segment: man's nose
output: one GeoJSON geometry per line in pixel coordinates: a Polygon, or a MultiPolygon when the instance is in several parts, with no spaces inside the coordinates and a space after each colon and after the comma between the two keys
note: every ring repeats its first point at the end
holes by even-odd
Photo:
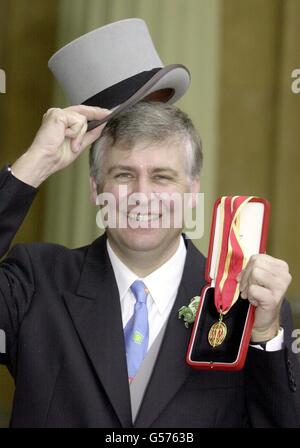
{"type": "Polygon", "coordinates": [[[141,176],[137,176],[133,186],[133,192],[136,193],[141,193],[147,197],[148,198],[149,198],[153,189],[153,187],[151,183],[151,181],[148,176],[144,175],[139,175],[141,176]]]}
{"type": "Polygon", "coordinates": [[[138,176],[132,184],[131,186],[132,188],[129,194],[129,201],[130,205],[138,206],[142,209],[148,210],[150,204],[152,200],[153,191],[153,187],[150,180],[147,176],[138,176]]]}

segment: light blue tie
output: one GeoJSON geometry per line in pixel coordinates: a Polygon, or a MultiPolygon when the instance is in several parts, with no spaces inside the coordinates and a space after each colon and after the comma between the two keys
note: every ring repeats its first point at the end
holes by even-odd
{"type": "Polygon", "coordinates": [[[136,299],[136,303],[134,309],[134,314],[128,322],[124,330],[128,372],[129,381],[131,381],[135,376],[147,352],[149,339],[149,330],[147,304],[146,303],[148,292],[144,284],[141,280],[137,280],[131,285],[131,289],[136,299]]]}

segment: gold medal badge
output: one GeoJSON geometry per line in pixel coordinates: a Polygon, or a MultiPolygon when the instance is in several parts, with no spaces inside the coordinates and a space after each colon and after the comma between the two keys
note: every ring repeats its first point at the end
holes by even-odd
{"type": "Polygon", "coordinates": [[[223,321],[223,317],[221,314],[220,317],[219,321],[213,324],[209,331],[208,336],[208,341],[210,345],[214,348],[222,344],[227,334],[227,327],[225,323],[223,321]]]}

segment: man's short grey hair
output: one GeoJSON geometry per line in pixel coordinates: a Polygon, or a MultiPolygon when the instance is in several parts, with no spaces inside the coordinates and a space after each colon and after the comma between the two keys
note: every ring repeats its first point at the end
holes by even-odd
{"type": "Polygon", "coordinates": [[[126,149],[132,148],[138,143],[152,144],[171,143],[181,143],[185,145],[186,149],[187,175],[190,181],[199,177],[203,159],[201,139],[196,130],[192,121],[187,114],[175,106],[157,102],[139,102],[120,113],[108,121],[99,139],[94,142],[90,150],[90,175],[94,177],[99,185],[101,184],[103,177],[102,169],[104,164],[106,151],[115,145],[121,145],[126,149]]]}

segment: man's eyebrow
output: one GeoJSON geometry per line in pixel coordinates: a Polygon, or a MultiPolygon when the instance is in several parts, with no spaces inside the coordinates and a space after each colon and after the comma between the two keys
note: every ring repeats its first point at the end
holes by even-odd
{"type": "Polygon", "coordinates": [[[178,172],[175,170],[169,167],[156,167],[158,168],[153,168],[152,171],[153,174],[161,173],[162,172],[172,174],[174,176],[178,176],[178,172]]]}
{"type": "Polygon", "coordinates": [[[111,174],[113,171],[118,170],[130,171],[134,171],[134,168],[132,166],[117,164],[119,165],[114,165],[109,168],[108,173],[109,174],[111,174]]]}
{"type": "MultiPolygon", "coordinates": [[[[175,170],[169,167],[155,167],[157,168],[152,168],[148,171],[151,171],[152,174],[156,174],[164,172],[164,173],[168,173],[174,176],[178,176],[178,172],[175,170]]],[[[109,174],[116,170],[133,171],[135,171],[135,168],[129,165],[125,165],[119,164],[118,165],[114,165],[109,168],[108,173],[109,174]]]]}

